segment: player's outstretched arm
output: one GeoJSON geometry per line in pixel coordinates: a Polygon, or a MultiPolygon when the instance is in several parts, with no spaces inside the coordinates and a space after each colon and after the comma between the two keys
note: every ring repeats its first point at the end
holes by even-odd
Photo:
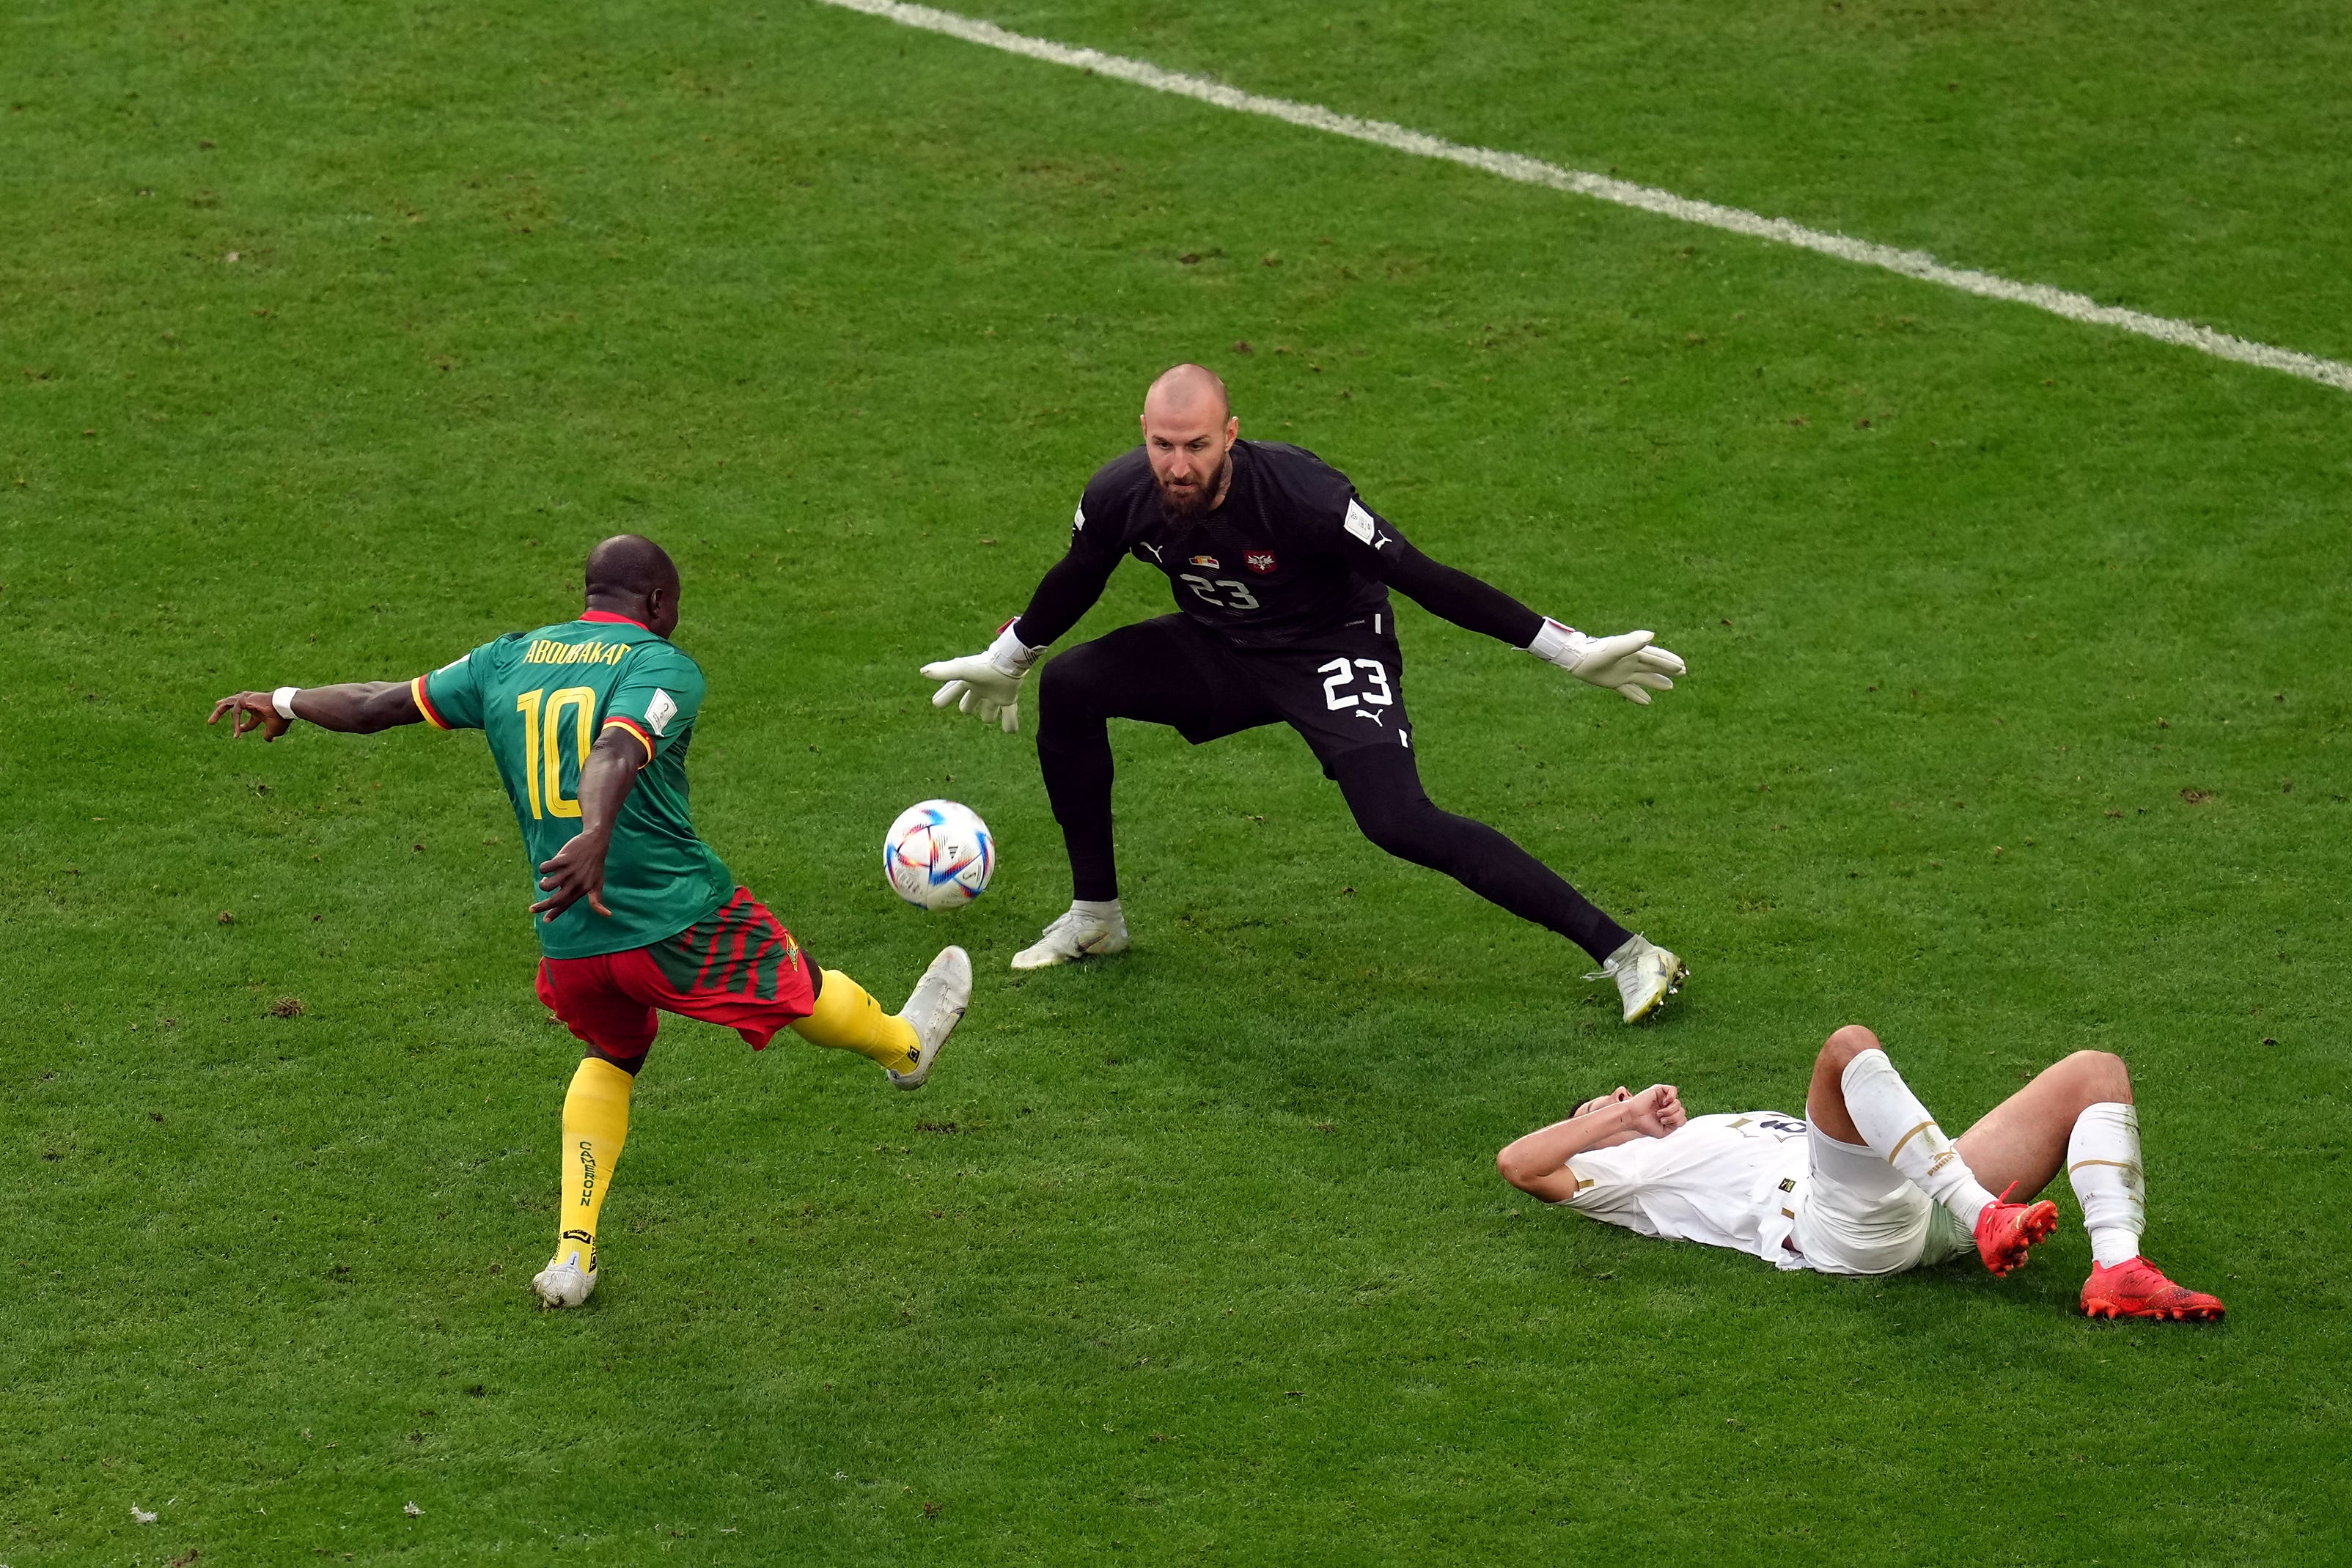
{"type": "Polygon", "coordinates": [[[297,717],[341,733],[368,734],[424,720],[408,682],[367,682],[305,688],[281,687],[272,692],[246,691],[218,699],[207,723],[215,725],[224,715],[233,715],[232,735],[239,736],[257,728],[267,741],[275,741],[297,717]]]}
{"type": "Polygon", "coordinates": [[[1675,1086],[1660,1084],[1633,1094],[1621,1086],[1613,1094],[1585,1103],[1571,1117],[1523,1135],[1497,1153],[1497,1170],[1511,1185],[1548,1202],[1563,1202],[1575,1194],[1577,1179],[1566,1168],[1567,1162],[1577,1153],[1620,1144],[1643,1136],[1664,1137],[1688,1120],[1675,1086]]]}
{"type": "Polygon", "coordinates": [[[1651,644],[1655,633],[1643,630],[1597,639],[1536,613],[1516,599],[1479,579],[1426,556],[1357,503],[1351,503],[1342,531],[1354,564],[1435,613],[1461,626],[1524,649],[1591,684],[1612,689],[1636,704],[1648,705],[1652,692],[1672,689],[1674,676],[1686,673],[1682,659],[1651,644]]]}
{"type": "Polygon", "coordinates": [[[599,737],[581,771],[578,797],[582,818],[581,831],[550,859],[541,863],[539,887],[548,894],[530,908],[551,923],[583,897],[599,915],[612,915],[601,897],[605,862],[614,829],[623,806],[649,757],[644,744],[626,729],[614,724],[599,737]]]}

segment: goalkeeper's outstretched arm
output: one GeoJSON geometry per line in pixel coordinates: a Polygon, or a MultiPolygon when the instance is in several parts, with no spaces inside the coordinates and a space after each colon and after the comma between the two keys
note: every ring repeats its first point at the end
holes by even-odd
{"type": "Polygon", "coordinates": [[[1044,575],[1025,609],[1012,624],[1025,646],[1042,650],[1066,633],[1099,599],[1120,557],[1114,555],[1106,559],[1096,552],[1083,552],[1075,545],[1044,575]]]}
{"type": "Polygon", "coordinates": [[[424,721],[408,681],[352,683],[309,688],[281,687],[271,692],[246,691],[219,699],[207,722],[215,725],[224,715],[233,715],[233,736],[260,730],[266,741],[275,741],[297,717],[341,733],[366,734],[424,721]]]}
{"type": "Polygon", "coordinates": [[[1539,614],[1507,594],[1470,574],[1433,559],[1395,533],[1369,526],[1360,533],[1351,528],[1343,535],[1355,565],[1435,613],[1459,625],[1523,649],[1596,685],[1612,689],[1637,704],[1649,704],[1652,692],[1672,689],[1674,676],[1685,673],[1685,662],[1666,650],[1651,646],[1655,633],[1643,630],[1596,639],[1539,614]]]}

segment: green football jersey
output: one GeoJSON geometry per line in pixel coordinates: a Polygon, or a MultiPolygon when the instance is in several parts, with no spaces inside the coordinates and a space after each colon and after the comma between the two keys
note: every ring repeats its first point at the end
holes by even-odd
{"type": "Polygon", "coordinates": [[[552,958],[583,957],[649,946],[693,925],[730,897],[734,884],[724,864],[698,837],[691,821],[685,761],[706,681],[695,660],[640,624],[604,612],[589,612],[577,621],[500,637],[412,683],[412,694],[426,721],[439,728],[481,728],[520,826],[536,903],[539,869],[581,830],[578,779],[588,751],[607,727],[620,727],[646,750],[648,759],[614,823],[601,895],[613,915],[599,915],[583,898],[553,921],[533,919],[543,951],[552,958]]]}

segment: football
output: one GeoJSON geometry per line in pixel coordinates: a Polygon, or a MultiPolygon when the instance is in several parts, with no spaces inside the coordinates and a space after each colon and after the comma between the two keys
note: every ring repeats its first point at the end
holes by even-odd
{"type": "Polygon", "coordinates": [[[884,847],[885,875],[895,892],[908,904],[931,910],[959,907],[982,895],[992,874],[994,857],[992,835],[978,814],[959,802],[933,799],[908,808],[889,827],[884,847]]]}

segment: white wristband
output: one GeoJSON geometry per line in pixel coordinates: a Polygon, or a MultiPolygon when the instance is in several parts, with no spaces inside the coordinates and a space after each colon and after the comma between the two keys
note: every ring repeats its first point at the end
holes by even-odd
{"type": "Polygon", "coordinates": [[[1007,622],[987,651],[987,654],[998,669],[1009,676],[1019,678],[1043,655],[1044,647],[1034,648],[1023,643],[1012,629],[1015,622],[1007,622]]]}
{"type": "Polygon", "coordinates": [[[272,695],[272,704],[277,713],[285,719],[291,721],[297,717],[292,706],[292,701],[299,688],[292,685],[286,685],[276,689],[272,695]]]}
{"type": "Polygon", "coordinates": [[[1566,663],[1591,640],[1581,633],[1547,617],[1527,650],[1538,658],[1566,667],[1566,663]]]}

